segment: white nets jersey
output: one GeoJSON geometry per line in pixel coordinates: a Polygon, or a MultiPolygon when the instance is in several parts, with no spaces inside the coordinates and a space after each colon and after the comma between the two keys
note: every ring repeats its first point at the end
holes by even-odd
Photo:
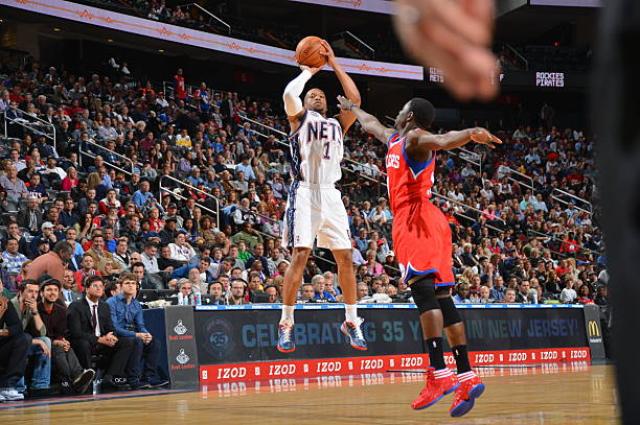
{"type": "Polygon", "coordinates": [[[314,111],[307,110],[301,121],[300,127],[291,136],[290,141],[292,161],[292,173],[295,179],[311,184],[333,184],[341,179],[341,164],[344,154],[342,129],[339,121],[334,118],[327,118],[314,111]]]}
{"type": "Polygon", "coordinates": [[[326,118],[316,112],[307,110],[297,131],[292,134],[290,139],[292,160],[291,165],[292,181],[285,215],[282,245],[287,248],[300,247],[313,248],[316,240],[319,247],[334,250],[350,250],[352,246],[350,239],[348,217],[342,200],[340,191],[336,189],[334,184],[341,178],[341,162],[344,154],[342,129],[340,124],[335,118],[326,118]]]}

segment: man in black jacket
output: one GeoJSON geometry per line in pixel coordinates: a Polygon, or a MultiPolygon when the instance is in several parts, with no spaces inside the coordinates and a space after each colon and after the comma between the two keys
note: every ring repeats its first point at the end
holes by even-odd
{"type": "Polygon", "coordinates": [[[31,336],[24,332],[21,321],[12,303],[4,297],[0,296],[0,366],[0,402],[21,400],[25,397],[15,389],[18,382],[24,375],[27,364],[27,354],[31,344],[31,336]]]}
{"type": "Polygon", "coordinates": [[[50,278],[42,282],[40,289],[40,299],[38,305],[38,312],[46,328],[47,336],[52,342],[51,353],[55,373],[54,375],[61,383],[63,388],[81,394],[85,392],[95,376],[95,371],[91,369],[83,370],[70,343],[65,337],[67,326],[67,305],[60,301],[61,282],[50,278]]]}
{"type": "Polygon", "coordinates": [[[109,305],[101,301],[104,294],[104,279],[99,276],[92,276],[85,281],[86,297],[78,301],[73,302],[69,307],[67,317],[71,346],[76,354],[83,368],[88,370],[91,366],[91,354],[99,354],[108,358],[108,365],[104,382],[115,387],[125,387],[127,383],[125,369],[133,350],[134,338],[119,338],[115,336],[115,329],[112,322],[109,305]]]}

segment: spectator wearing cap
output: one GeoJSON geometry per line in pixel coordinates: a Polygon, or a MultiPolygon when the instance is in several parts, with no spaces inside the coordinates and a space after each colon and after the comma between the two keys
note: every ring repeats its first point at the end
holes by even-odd
{"type": "Polygon", "coordinates": [[[182,228],[184,219],[179,215],[178,216],[178,211],[176,203],[173,202],[168,205],[167,210],[163,217],[163,219],[166,223],[168,219],[175,219],[177,228],[182,228]]]}
{"type": "MultiPolygon", "coordinates": [[[[5,252],[4,250],[1,256],[3,261],[2,270],[2,281],[9,284],[12,280],[9,276],[17,276],[21,271],[22,266],[28,259],[27,257],[19,252],[19,242],[15,239],[12,238],[7,240],[5,252]]],[[[8,288],[13,291],[17,288],[8,288]]]]}
{"type": "Polygon", "coordinates": [[[49,249],[58,241],[56,236],[54,233],[54,224],[46,220],[41,226],[41,234],[31,240],[30,246],[31,258],[35,258],[39,254],[38,250],[41,244],[46,243],[49,249]]]}
{"type": "Polygon", "coordinates": [[[65,337],[67,330],[67,309],[64,303],[60,303],[61,284],[58,280],[47,278],[40,286],[40,299],[38,303],[38,311],[46,328],[46,336],[51,340],[51,355],[54,373],[51,375],[58,378],[64,390],[72,390],[79,394],[84,393],[95,376],[95,371],[91,369],[83,369],[78,360],[69,342],[65,337]]]}

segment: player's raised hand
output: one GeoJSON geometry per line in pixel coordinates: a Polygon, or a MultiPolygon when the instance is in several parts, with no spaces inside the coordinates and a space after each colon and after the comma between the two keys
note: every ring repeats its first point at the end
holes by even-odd
{"type": "Polygon", "coordinates": [[[499,138],[492,134],[488,130],[478,127],[471,130],[470,139],[476,143],[481,144],[487,145],[489,148],[494,149],[496,144],[502,144],[502,142],[499,138]]]}
{"type": "Polygon", "coordinates": [[[406,52],[421,65],[439,68],[444,74],[444,84],[459,100],[467,100],[475,97],[486,100],[495,96],[498,89],[497,77],[499,73],[499,66],[495,57],[490,50],[493,26],[494,0],[395,0],[396,12],[393,19],[396,33],[406,52]]]}
{"type": "Polygon", "coordinates": [[[336,57],[334,52],[332,48],[329,43],[325,40],[324,39],[319,43],[324,47],[325,51],[323,52],[319,52],[320,54],[321,55],[326,57],[327,61],[328,64],[333,67],[333,65],[335,62],[336,57]]]}
{"type": "Polygon", "coordinates": [[[308,70],[312,75],[314,75],[322,69],[319,67],[311,67],[304,65],[300,65],[300,69],[304,71],[304,70],[308,70]]]}
{"type": "Polygon", "coordinates": [[[341,95],[339,95],[338,97],[337,95],[338,105],[339,109],[345,111],[351,111],[354,106],[356,106],[352,101],[345,97],[341,95]]]}

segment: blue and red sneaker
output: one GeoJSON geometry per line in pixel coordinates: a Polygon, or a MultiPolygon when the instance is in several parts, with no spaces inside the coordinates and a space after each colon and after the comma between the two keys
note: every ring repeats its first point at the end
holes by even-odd
{"type": "Polygon", "coordinates": [[[362,351],[366,351],[368,347],[362,331],[361,326],[364,320],[359,317],[357,323],[346,321],[343,322],[340,329],[343,334],[349,338],[349,342],[352,348],[362,351]]]}
{"type": "Polygon", "coordinates": [[[426,381],[425,386],[421,391],[417,398],[412,403],[412,408],[416,410],[424,409],[431,406],[448,394],[456,390],[460,385],[456,376],[452,371],[446,368],[435,371],[435,368],[429,367],[426,373],[426,381]]]}
{"type": "Polygon", "coordinates": [[[279,325],[278,341],[277,346],[278,351],[285,353],[290,353],[295,351],[295,345],[293,331],[294,327],[293,323],[285,322],[281,322],[279,325]]]}
{"type": "Polygon", "coordinates": [[[455,393],[453,402],[449,410],[451,417],[459,417],[464,415],[470,411],[474,407],[475,399],[481,396],[485,389],[485,386],[477,375],[472,371],[457,375],[461,385],[459,387],[455,393]]]}

